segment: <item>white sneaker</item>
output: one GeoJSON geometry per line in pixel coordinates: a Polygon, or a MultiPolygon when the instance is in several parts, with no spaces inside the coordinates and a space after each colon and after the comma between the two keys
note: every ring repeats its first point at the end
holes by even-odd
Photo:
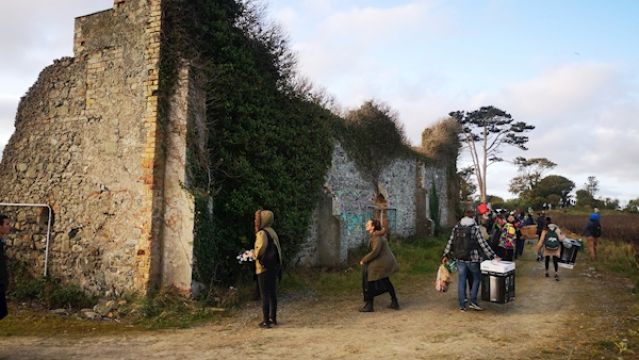
{"type": "Polygon", "coordinates": [[[483,311],[484,309],[477,305],[478,304],[470,303],[469,308],[477,311],[483,311]]]}

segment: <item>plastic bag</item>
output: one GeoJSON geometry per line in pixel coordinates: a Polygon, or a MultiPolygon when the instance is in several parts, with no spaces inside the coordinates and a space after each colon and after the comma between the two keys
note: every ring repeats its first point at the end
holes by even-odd
{"type": "Polygon", "coordinates": [[[457,272],[457,264],[456,260],[451,260],[446,263],[446,266],[449,272],[452,273],[457,272]]]}
{"type": "Polygon", "coordinates": [[[446,292],[451,281],[451,276],[446,265],[442,264],[441,264],[438,269],[436,282],[435,285],[435,289],[439,292],[446,292]]]}

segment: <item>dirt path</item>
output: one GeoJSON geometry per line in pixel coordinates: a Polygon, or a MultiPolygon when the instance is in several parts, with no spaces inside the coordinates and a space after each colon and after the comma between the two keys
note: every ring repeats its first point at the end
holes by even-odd
{"type": "Polygon", "coordinates": [[[360,313],[356,311],[360,303],[358,294],[328,302],[296,298],[281,299],[280,327],[267,330],[257,328],[259,310],[256,303],[248,305],[246,309],[220,323],[186,330],[174,330],[106,337],[60,338],[13,337],[0,339],[0,359],[138,359],[148,357],[162,359],[399,359],[597,359],[606,354],[600,343],[611,344],[626,324],[631,305],[636,301],[630,293],[627,283],[598,273],[582,262],[573,270],[560,269],[561,281],[543,277],[543,265],[534,261],[532,253],[528,247],[526,257],[518,262],[516,301],[506,305],[481,303],[487,311],[461,313],[456,306],[456,282],[450,292],[440,295],[433,288],[431,279],[425,279],[412,289],[398,289],[402,311],[385,309],[388,300],[385,295],[376,301],[376,313],[360,313]]]}

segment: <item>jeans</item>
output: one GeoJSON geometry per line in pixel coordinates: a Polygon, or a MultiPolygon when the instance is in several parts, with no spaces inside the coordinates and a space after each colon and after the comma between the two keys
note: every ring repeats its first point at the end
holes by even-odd
{"type": "Polygon", "coordinates": [[[459,308],[465,308],[466,290],[466,280],[468,275],[472,275],[473,280],[471,290],[470,302],[477,305],[477,297],[480,280],[481,273],[480,272],[480,262],[462,261],[457,262],[459,276],[458,281],[458,288],[459,308]]]}

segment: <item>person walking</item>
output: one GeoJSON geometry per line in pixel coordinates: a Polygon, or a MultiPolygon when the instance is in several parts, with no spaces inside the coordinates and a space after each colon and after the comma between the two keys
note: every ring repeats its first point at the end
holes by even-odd
{"type": "Polygon", "coordinates": [[[274,215],[272,211],[266,210],[258,210],[255,214],[254,223],[256,235],[255,236],[254,253],[256,258],[255,265],[262,302],[262,310],[263,320],[258,325],[263,328],[269,328],[278,324],[277,319],[277,277],[281,280],[282,260],[281,248],[278,236],[272,227],[274,220],[274,215]]]}
{"type": "Polygon", "coordinates": [[[598,240],[602,233],[602,229],[600,221],[600,216],[599,212],[597,208],[595,208],[595,212],[592,213],[589,218],[584,235],[587,239],[588,247],[590,256],[592,261],[597,261],[597,250],[598,240]]]}
{"type": "Polygon", "coordinates": [[[565,236],[556,224],[553,224],[551,218],[546,218],[546,226],[541,235],[537,245],[537,250],[538,252],[542,251],[545,261],[545,277],[549,277],[549,264],[551,257],[552,259],[555,273],[553,278],[557,281],[559,281],[558,266],[561,250],[561,243],[565,240],[565,236]]]}
{"type": "Polygon", "coordinates": [[[514,224],[515,220],[514,215],[510,215],[507,217],[507,221],[502,227],[499,234],[499,239],[496,250],[496,254],[501,258],[506,261],[513,261],[516,243],[516,229],[514,224]]]}
{"type": "Polygon", "coordinates": [[[458,293],[459,309],[466,312],[466,279],[469,273],[472,273],[473,280],[468,308],[478,311],[484,310],[478,305],[477,296],[480,280],[480,263],[483,258],[500,260],[499,258],[492,250],[481,234],[479,226],[474,222],[472,210],[466,210],[465,215],[453,229],[442,256],[443,265],[451,259],[457,259],[458,277],[458,293]],[[480,251],[485,256],[481,256],[480,251]]]}
{"type": "Polygon", "coordinates": [[[12,227],[9,218],[5,215],[0,213],[0,320],[4,318],[8,315],[8,308],[6,298],[6,290],[8,286],[8,278],[7,261],[5,256],[4,247],[5,241],[3,237],[11,232],[12,227]]]}
{"type": "Polygon", "coordinates": [[[502,230],[506,223],[506,221],[503,216],[500,214],[495,216],[494,220],[493,225],[490,231],[490,237],[489,244],[494,253],[498,253],[500,239],[502,230]]]}
{"type": "Polygon", "coordinates": [[[383,228],[378,220],[371,219],[366,222],[365,228],[370,236],[369,246],[370,252],[365,255],[359,262],[362,267],[362,283],[364,298],[364,305],[360,308],[360,312],[374,312],[374,298],[379,295],[388,292],[391,298],[391,302],[389,308],[396,310],[400,308],[394,286],[388,277],[399,270],[399,266],[393,254],[385,237],[387,230],[383,228]]]}
{"type": "Polygon", "coordinates": [[[522,257],[524,248],[525,242],[521,229],[523,227],[524,217],[522,210],[518,209],[514,214],[514,221],[513,226],[515,227],[516,235],[515,255],[515,259],[522,257]]]}
{"type": "MultiPolygon", "coordinates": [[[[537,228],[536,235],[537,233],[538,241],[541,239],[541,235],[543,231],[546,227],[547,222],[546,221],[545,213],[543,211],[538,213],[538,217],[536,222],[537,228]]],[[[539,251],[538,250],[537,256],[537,260],[538,262],[543,260],[543,254],[539,251]]]]}

